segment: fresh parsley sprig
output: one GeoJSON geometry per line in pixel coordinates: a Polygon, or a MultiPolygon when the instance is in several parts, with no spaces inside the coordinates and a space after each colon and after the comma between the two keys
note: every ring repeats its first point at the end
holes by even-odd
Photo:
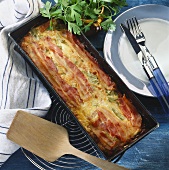
{"type": "MultiPolygon", "coordinates": [[[[85,32],[89,30],[90,30],[91,26],[93,25],[97,27],[101,27],[104,30],[109,30],[107,29],[115,30],[115,24],[112,19],[112,17],[118,13],[122,7],[126,5],[126,0],[55,0],[55,4],[53,7],[51,2],[47,1],[43,8],[40,9],[40,14],[41,12],[42,16],[47,17],[50,19],[58,19],[62,20],[66,25],[67,23],[68,29],[69,31],[74,33],[75,34],[81,34],[81,32],[85,32]]],[[[52,30],[52,21],[50,26],[52,30]]]]}

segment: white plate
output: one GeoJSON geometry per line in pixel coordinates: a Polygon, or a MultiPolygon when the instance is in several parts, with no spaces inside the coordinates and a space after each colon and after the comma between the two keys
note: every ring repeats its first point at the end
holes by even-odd
{"type": "Polygon", "coordinates": [[[135,53],[126,37],[122,32],[120,28],[120,24],[126,22],[126,20],[135,16],[138,19],[146,38],[146,44],[149,49],[151,53],[155,58],[160,68],[169,83],[169,7],[164,6],[160,5],[146,5],[138,6],[126,11],[119,16],[115,20],[116,26],[116,30],[113,32],[109,30],[105,37],[104,46],[104,56],[107,61],[131,90],[139,94],[147,96],[153,97],[152,93],[152,89],[139,61],[135,53]]]}

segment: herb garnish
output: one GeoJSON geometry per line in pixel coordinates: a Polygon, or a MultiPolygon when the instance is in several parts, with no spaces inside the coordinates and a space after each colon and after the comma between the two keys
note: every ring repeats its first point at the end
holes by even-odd
{"type": "MultiPolygon", "coordinates": [[[[91,29],[91,25],[97,26],[95,27],[100,27],[104,30],[109,30],[107,29],[115,30],[115,24],[112,19],[112,17],[118,13],[122,7],[126,5],[126,0],[55,0],[55,4],[53,7],[51,2],[47,1],[44,7],[40,9],[40,14],[41,12],[42,16],[47,17],[50,19],[54,18],[55,19],[61,19],[66,25],[67,23],[68,29],[69,31],[74,33],[75,34],[81,34],[81,31],[85,32],[91,29]]],[[[52,30],[52,23],[51,21],[50,27],[52,30]]]]}

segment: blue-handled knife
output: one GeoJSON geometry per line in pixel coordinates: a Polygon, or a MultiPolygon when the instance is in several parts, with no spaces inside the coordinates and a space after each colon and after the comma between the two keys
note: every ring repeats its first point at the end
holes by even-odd
{"type": "Polygon", "coordinates": [[[149,63],[147,61],[146,57],[142,51],[140,47],[133,36],[130,32],[130,30],[123,24],[120,25],[120,26],[123,32],[124,32],[133,48],[139,59],[146,74],[151,84],[158,99],[163,108],[163,111],[164,109],[165,113],[169,113],[169,104],[163,92],[163,89],[161,89],[156,80],[154,76],[151,68],[150,67],[149,63]]]}

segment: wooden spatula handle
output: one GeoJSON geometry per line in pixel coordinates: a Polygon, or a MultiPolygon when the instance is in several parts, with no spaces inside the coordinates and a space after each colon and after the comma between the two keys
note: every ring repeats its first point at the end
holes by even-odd
{"type": "Polygon", "coordinates": [[[128,170],[127,168],[120,166],[114,163],[110,162],[106,160],[101,159],[97,157],[91,155],[81,151],[77,149],[72,146],[70,150],[68,151],[72,152],[69,154],[72,154],[84,160],[85,160],[90,163],[98,167],[99,167],[104,170],[128,170]]]}

